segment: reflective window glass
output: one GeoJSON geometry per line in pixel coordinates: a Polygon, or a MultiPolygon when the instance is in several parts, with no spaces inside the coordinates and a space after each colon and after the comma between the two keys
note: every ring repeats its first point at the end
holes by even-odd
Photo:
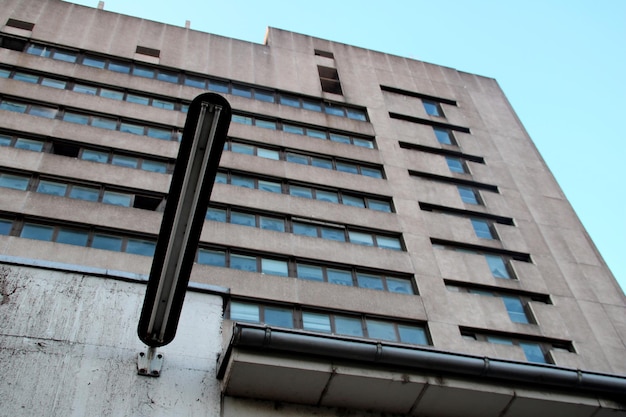
{"type": "Polygon", "coordinates": [[[15,175],[10,174],[0,173],[0,187],[8,188],[12,189],[21,190],[26,190],[28,187],[30,178],[25,176],[21,176],[15,175]]]}
{"type": "Polygon", "coordinates": [[[73,186],[70,191],[69,196],[71,198],[84,200],[91,201],[97,201],[99,196],[99,190],[94,188],[85,187],[79,186],[73,186]]]}
{"type": "Polygon", "coordinates": [[[77,53],[69,51],[60,50],[56,50],[53,55],[53,59],[72,63],[76,62],[77,57],[77,53]]]}
{"type": "Polygon", "coordinates": [[[9,70],[0,68],[0,78],[9,78],[11,71],[9,70]]]}
{"type": "Polygon", "coordinates": [[[245,154],[250,155],[254,155],[254,146],[245,144],[237,143],[232,143],[231,146],[231,151],[233,152],[245,154]]]}
{"type": "Polygon", "coordinates": [[[93,248],[106,250],[117,251],[121,251],[122,245],[122,239],[118,237],[108,235],[100,234],[95,234],[92,241],[91,247],[93,248]]]}
{"type": "Polygon", "coordinates": [[[345,241],[345,234],[343,229],[340,229],[328,227],[322,227],[324,226],[320,227],[321,235],[322,238],[331,240],[340,241],[345,241]]]}
{"type": "Polygon", "coordinates": [[[230,303],[230,319],[236,321],[254,322],[257,323],[260,321],[259,307],[255,305],[246,303],[242,303],[234,301],[230,303]]]}
{"type": "Polygon", "coordinates": [[[178,83],[178,74],[173,72],[163,71],[165,70],[159,70],[157,73],[157,78],[158,80],[172,83],[178,83]]]}
{"type": "Polygon", "coordinates": [[[257,156],[269,159],[275,160],[279,160],[280,158],[279,152],[275,150],[273,150],[262,148],[258,148],[257,151],[257,156]]]}
{"type": "Polygon", "coordinates": [[[93,150],[83,150],[82,154],[81,155],[81,159],[89,161],[92,161],[102,163],[107,163],[108,161],[108,152],[97,151],[93,150]]]}
{"type": "Polygon", "coordinates": [[[43,148],[44,143],[41,141],[22,138],[18,138],[15,143],[15,148],[23,149],[37,152],[41,152],[43,148]]]}
{"type": "Polygon", "coordinates": [[[362,198],[360,197],[346,195],[342,195],[342,204],[347,205],[355,207],[365,208],[365,204],[362,198]]]}
{"type": "Polygon", "coordinates": [[[307,136],[319,139],[327,139],[327,137],[326,132],[313,129],[308,129],[307,128],[306,133],[307,136]]]}
{"type": "Polygon", "coordinates": [[[398,325],[398,330],[400,337],[400,341],[406,343],[424,345],[429,345],[425,330],[421,328],[413,326],[403,325],[398,325]]]}
{"type": "Polygon", "coordinates": [[[350,137],[343,135],[334,133],[330,133],[330,139],[331,141],[340,143],[349,144],[351,143],[350,137]]]}
{"type": "Polygon", "coordinates": [[[258,180],[258,189],[264,191],[276,193],[280,193],[282,192],[282,188],[281,184],[276,182],[263,180],[258,180]]]}
{"type": "Polygon", "coordinates": [[[120,125],[120,129],[118,129],[122,132],[138,135],[143,135],[144,133],[144,127],[140,125],[133,124],[126,122],[122,122],[120,125]]]}
{"type": "Polygon", "coordinates": [[[508,271],[504,260],[501,256],[495,255],[485,254],[486,259],[489,267],[494,277],[499,278],[510,279],[511,277],[508,271]]]}
{"type": "Polygon", "coordinates": [[[476,205],[480,204],[477,194],[475,190],[469,187],[459,185],[457,186],[461,199],[464,203],[476,205]]]}
{"type": "Polygon", "coordinates": [[[10,136],[4,135],[0,135],[0,146],[10,146],[12,142],[12,138],[10,136]]]}
{"type": "Polygon", "coordinates": [[[364,111],[355,109],[348,108],[346,109],[348,117],[348,118],[361,121],[366,121],[367,119],[366,114],[364,111]]]}
{"type": "Polygon", "coordinates": [[[191,75],[186,75],[185,77],[184,84],[188,86],[199,88],[203,89],[206,88],[206,80],[200,77],[196,77],[191,75]]]}
{"type": "Polygon", "coordinates": [[[139,104],[144,105],[148,105],[149,103],[149,98],[144,96],[129,93],[129,94],[126,95],[126,100],[127,102],[139,104]]]}
{"type": "Polygon", "coordinates": [[[229,92],[229,86],[227,82],[225,82],[214,80],[209,80],[209,90],[216,92],[227,93],[229,92]]]}
{"type": "Polygon", "coordinates": [[[339,202],[337,193],[335,192],[328,191],[322,190],[316,190],[316,198],[317,200],[329,202],[337,204],[339,202]]]}
{"type": "Polygon", "coordinates": [[[57,235],[56,242],[60,243],[69,244],[80,246],[86,246],[88,238],[88,232],[79,230],[60,228],[57,235]]]}
{"type": "Polygon", "coordinates": [[[205,217],[206,220],[222,222],[226,222],[226,210],[222,209],[214,208],[208,208],[205,217]]]}
{"type": "Polygon", "coordinates": [[[309,198],[309,199],[313,197],[312,192],[312,191],[309,187],[305,187],[293,185],[289,187],[289,191],[290,195],[298,197],[309,198]]]}
{"type": "Polygon", "coordinates": [[[308,159],[306,156],[298,154],[291,152],[287,152],[286,156],[286,160],[289,162],[301,164],[308,165],[308,159]]]}
{"type": "Polygon", "coordinates": [[[261,258],[261,268],[263,273],[268,274],[282,276],[288,276],[288,266],[286,261],[280,261],[280,260],[261,258]]]}
{"type": "Polygon", "coordinates": [[[409,294],[413,294],[414,292],[410,281],[406,279],[387,277],[386,279],[388,291],[396,293],[409,294]]]}
{"type": "Polygon", "coordinates": [[[232,94],[238,96],[244,97],[246,98],[250,98],[252,97],[252,93],[251,88],[235,84],[232,87],[232,94]]]}
{"type": "Polygon", "coordinates": [[[353,138],[352,140],[354,145],[356,146],[368,148],[372,149],[374,148],[374,144],[371,140],[358,138],[353,138]]]}
{"type": "Polygon", "coordinates": [[[304,129],[301,127],[287,124],[283,124],[283,132],[301,135],[305,134],[304,133],[304,129]]]}
{"type": "Polygon", "coordinates": [[[293,327],[293,313],[291,309],[274,307],[264,307],[264,323],[270,325],[291,328],[293,327]]]}
{"type": "Polygon", "coordinates": [[[453,144],[452,135],[450,131],[449,130],[435,127],[433,127],[434,132],[437,139],[439,143],[448,145],[452,145],[453,144]]]}
{"type": "Polygon", "coordinates": [[[226,257],[225,252],[213,250],[199,249],[198,252],[198,263],[201,264],[216,266],[221,267],[226,267],[226,257]]]}
{"type": "Polygon", "coordinates": [[[25,223],[23,227],[21,232],[20,237],[25,238],[41,240],[47,241],[51,241],[53,236],[54,228],[50,226],[46,226],[27,223],[25,223]]]}
{"type": "Polygon", "coordinates": [[[276,130],[276,122],[267,120],[260,119],[256,119],[255,124],[258,127],[268,129],[276,130]]]}
{"type": "Polygon", "coordinates": [[[130,73],[130,64],[122,62],[116,61],[110,61],[108,65],[108,69],[112,71],[123,73],[127,74],[130,73]]]}
{"type": "Polygon", "coordinates": [[[37,105],[31,105],[30,109],[29,114],[40,117],[43,117],[51,119],[55,118],[57,114],[58,110],[55,108],[37,105]]]}
{"type": "Polygon", "coordinates": [[[231,184],[237,186],[248,188],[255,188],[254,179],[247,177],[239,175],[232,175],[231,180],[231,184]]]}
{"type": "Polygon", "coordinates": [[[339,162],[339,160],[336,164],[337,171],[346,172],[356,174],[358,174],[358,167],[354,164],[343,162],[339,162]]]}
{"type": "Polygon", "coordinates": [[[108,204],[126,207],[130,207],[132,203],[133,195],[129,194],[109,191],[105,191],[103,195],[102,202],[108,204]]]}
{"type": "Polygon", "coordinates": [[[548,363],[545,355],[541,347],[538,343],[524,342],[520,342],[520,346],[524,352],[526,357],[529,362],[540,363],[548,363]]]}
{"type": "Polygon", "coordinates": [[[449,169],[451,172],[462,173],[466,173],[465,167],[461,159],[459,158],[452,157],[446,156],[445,158],[449,169]]]}
{"type": "Polygon", "coordinates": [[[328,282],[339,285],[350,286],[354,285],[352,274],[350,271],[328,268],[327,271],[328,282]]]}
{"type": "Polygon", "coordinates": [[[422,100],[425,111],[428,115],[435,116],[441,116],[440,109],[438,103],[432,101],[424,100],[422,100]]]}
{"type": "Polygon", "coordinates": [[[14,80],[25,82],[33,83],[37,83],[39,79],[39,76],[34,75],[20,72],[16,72],[13,77],[14,80]]]}
{"type": "Polygon", "coordinates": [[[384,236],[376,235],[377,246],[383,248],[397,250],[402,250],[402,248],[401,243],[399,238],[384,236]]]}
{"type": "Polygon", "coordinates": [[[45,57],[49,57],[51,53],[51,49],[48,47],[42,46],[44,45],[30,44],[26,50],[26,53],[38,56],[45,57]]]}
{"type": "Polygon", "coordinates": [[[312,331],[330,333],[331,329],[330,317],[326,314],[308,312],[304,311],[306,312],[302,312],[303,325],[303,329],[312,331]]]}
{"type": "Polygon", "coordinates": [[[263,216],[259,217],[260,224],[260,228],[263,229],[276,231],[283,232],[285,231],[284,220],[276,218],[269,217],[263,216]]]}
{"type": "Polygon", "coordinates": [[[55,88],[60,89],[65,89],[67,84],[65,81],[49,78],[44,77],[41,82],[41,85],[55,88]]]}
{"type": "Polygon", "coordinates": [[[356,244],[370,246],[374,246],[374,242],[373,237],[370,233],[366,233],[353,231],[349,231],[349,234],[350,242],[356,244]]]}
{"type": "Polygon", "coordinates": [[[22,113],[26,112],[27,106],[26,104],[11,101],[7,100],[2,100],[0,103],[0,109],[5,110],[22,113]]]}
{"type": "Polygon", "coordinates": [[[95,115],[92,119],[91,125],[95,127],[107,129],[111,130],[115,130],[117,126],[117,122],[115,119],[111,119],[100,117],[95,117],[95,115]]]}
{"type": "Polygon", "coordinates": [[[301,264],[297,263],[297,277],[303,279],[317,281],[323,281],[323,271],[321,267],[312,265],[301,264]]]}
{"type": "Polygon", "coordinates": [[[123,100],[124,96],[124,93],[120,91],[113,90],[102,88],[100,90],[100,96],[103,97],[111,99],[119,100],[123,100]]]}
{"type": "Polygon", "coordinates": [[[513,322],[522,323],[529,323],[529,321],[525,311],[524,306],[522,302],[518,297],[508,296],[501,296],[510,318],[513,322]]]}
{"type": "Polygon", "coordinates": [[[255,272],[257,271],[257,262],[256,257],[233,254],[231,254],[230,259],[230,267],[234,269],[242,270],[246,271],[255,272]]]}
{"type": "Polygon", "coordinates": [[[367,319],[366,320],[368,335],[371,338],[376,339],[393,341],[397,340],[396,332],[392,323],[377,320],[367,319]]]}
{"type": "Polygon", "coordinates": [[[333,169],[332,160],[326,158],[312,157],[311,158],[311,165],[316,166],[314,167],[319,167],[327,169],[333,169]]]}
{"type": "Polygon", "coordinates": [[[382,277],[375,275],[361,273],[357,273],[357,281],[359,287],[372,289],[379,290],[384,290],[383,282],[382,281],[382,277]]]}
{"type": "Polygon", "coordinates": [[[312,237],[317,237],[318,235],[317,228],[316,226],[304,223],[294,222],[293,225],[293,233],[295,234],[307,236],[312,237]]]}
{"type": "Polygon", "coordinates": [[[126,248],[126,252],[129,253],[146,256],[154,256],[155,243],[153,242],[143,240],[129,239],[126,248]]]}
{"type": "Polygon", "coordinates": [[[72,88],[73,91],[79,93],[93,95],[97,95],[97,88],[92,86],[85,85],[79,84],[75,84],[72,88]]]}
{"type": "Polygon", "coordinates": [[[382,179],[383,177],[382,172],[380,169],[367,167],[361,167],[361,173],[362,175],[374,178],[382,179]]]}
{"type": "Polygon", "coordinates": [[[300,103],[299,98],[296,97],[283,94],[283,95],[280,96],[279,103],[285,105],[293,107],[300,107],[300,103]]]}
{"type": "Polygon", "coordinates": [[[231,117],[232,122],[240,124],[251,125],[252,125],[252,118],[250,117],[238,115],[232,115],[232,119],[231,117]]]}
{"type": "Polygon", "coordinates": [[[115,155],[114,153],[111,160],[111,164],[119,166],[127,167],[132,168],[137,168],[138,164],[138,159],[134,157],[119,155],[115,155]]]}
{"type": "Polygon", "coordinates": [[[275,99],[274,100],[274,95],[272,92],[259,90],[257,88],[254,95],[256,100],[267,102],[274,103],[275,99]]]}
{"type": "Polygon", "coordinates": [[[474,230],[477,237],[487,239],[494,239],[494,236],[491,230],[489,222],[485,220],[481,219],[470,219],[474,230]]]}
{"type": "Polygon", "coordinates": [[[335,316],[335,330],[337,334],[361,337],[363,336],[363,332],[361,319],[352,317],[340,316],[335,316]]]}
{"type": "Polygon", "coordinates": [[[105,64],[105,60],[103,59],[91,56],[84,56],[82,62],[83,65],[98,68],[104,68],[105,64]]]}
{"type": "Polygon", "coordinates": [[[154,69],[137,65],[132,70],[133,75],[148,78],[154,78],[155,73],[154,69]]]}
{"type": "MultiPolygon", "coordinates": [[[[72,123],[87,125],[89,122],[89,116],[86,115],[69,112],[66,111],[63,115],[63,120],[72,123]]],[[[95,123],[94,126],[98,127],[95,123]]]]}
{"type": "Polygon", "coordinates": [[[344,116],[344,112],[343,108],[326,105],[324,111],[328,114],[342,117],[344,116]]]}
{"type": "Polygon", "coordinates": [[[147,171],[161,173],[166,173],[168,164],[164,162],[147,160],[143,160],[141,164],[141,169],[147,171]]]}
{"type": "Polygon", "coordinates": [[[0,219],[0,235],[9,235],[12,228],[12,221],[5,219],[0,219]]]}
{"type": "Polygon", "coordinates": [[[152,127],[148,127],[147,130],[146,135],[150,137],[162,140],[171,140],[172,138],[172,131],[170,130],[160,128],[152,127]]]}
{"type": "Polygon", "coordinates": [[[233,211],[231,213],[231,222],[232,224],[236,224],[255,227],[256,224],[255,215],[233,211]]]}
{"type": "Polygon", "coordinates": [[[44,180],[40,180],[37,188],[37,192],[51,195],[60,196],[65,196],[67,188],[67,185],[62,183],[44,180]]]}

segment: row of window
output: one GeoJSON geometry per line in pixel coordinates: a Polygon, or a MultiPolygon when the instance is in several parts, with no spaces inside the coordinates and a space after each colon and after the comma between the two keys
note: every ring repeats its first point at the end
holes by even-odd
{"type": "Polygon", "coordinates": [[[36,43],[29,43],[16,39],[9,39],[5,38],[1,44],[4,47],[33,55],[86,66],[172,83],[179,84],[220,93],[224,93],[270,103],[274,103],[356,120],[361,121],[367,121],[367,115],[364,109],[337,103],[331,103],[324,100],[299,96],[270,89],[252,86],[241,83],[217,79],[204,76],[177,72],[143,64],[104,57],[36,43]]]}
{"type": "Polygon", "coordinates": [[[381,85],[381,90],[384,91],[405,96],[419,99],[422,103],[426,114],[437,117],[445,117],[441,105],[446,104],[455,106],[457,105],[456,101],[415,92],[388,86],[381,85]]]}
{"type": "Polygon", "coordinates": [[[464,339],[468,340],[479,341],[512,346],[517,346],[521,348],[526,358],[529,362],[540,363],[554,363],[549,352],[553,351],[574,352],[573,346],[567,342],[549,342],[529,340],[522,337],[495,334],[491,334],[479,332],[469,329],[465,329],[461,328],[461,334],[464,339]]]}
{"type": "Polygon", "coordinates": [[[346,286],[351,286],[404,294],[415,294],[412,282],[409,278],[394,276],[368,271],[361,271],[354,268],[350,268],[320,265],[308,263],[303,261],[282,259],[269,256],[243,253],[229,249],[214,249],[200,248],[198,252],[197,263],[202,264],[287,277],[294,277],[306,280],[329,283],[346,286]]]}
{"type": "Polygon", "coordinates": [[[230,140],[225,145],[224,149],[237,153],[252,155],[274,160],[284,160],[289,162],[312,166],[321,168],[362,175],[374,178],[383,179],[383,173],[382,168],[346,161],[331,157],[308,155],[291,151],[281,151],[252,144],[238,142],[230,140]]]}
{"type": "Polygon", "coordinates": [[[232,114],[232,122],[247,125],[274,130],[281,130],[287,133],[306,136],[317,139],[328,140],[334,142],[348,144],[361,147],[370,148],[374,148],[374,142],[373,138],[369,137],[356,136],[344,133],[336,132],[322,127],[301,125],[296,123],[273,120],[266,118],[248,115],[238,114],[232,114]]]}
{"type": "Polygon", "coordinates": [[[301,329],[309,331],[348,336],[419,345],[430,345],[426,330],[424,325],[396,322],[364,315],[351,315],[274,305],[267,305],[238,301],[231,301],[229,307],[229,319],[236,321],[259,323],[279,327],[301,329]]]}
{"type": "Polygon", "coordinates": [[[150,137],[162,140],[171,140],[180,141],[182,134],[182,130],[147,125],[142,123],[128,121],[123,119],[90,114],[38,104],[3,98],[0,102],[0,110],[6,110],[51,119],[59,119],[68,122],[73,123],[111,130],[116,130],[121,132],[150,137]]]}
{"type": "Polygon", "coordinates": [[[6,68],[0,68],[0,78],[10,78],[18,81],[39,84],[43,86],[61,89],[65,89],[76,92],[121,101],[126,101],[132,103],[145,105],[168,110],[175,110],[187,113],[189,104],[165,98],[159,98],[140,93],[136,93],[121,89],[100,86],[93,84],[89,84],[47,76],[25,71],[14,70],[6,68]]]}
{"type": "Polygon", "coordinates": [[[41,140],[0,133],[0,146],[5,146],[37,152],[42,152],[82,159],[84,160],[144,170],[149,172],[166,173],[171,172],[173,168],[173,163],[166,162],[138,156],[110,151],[84,147],[68,143],[60,143],[41,140]]]}
{"type": "Polygon", "coordinates": [[[104,186],[98,186],[61,182],[61,181],[38,178],[32,178],[26,175],[20,175],[0,172],[0,187],[26,191],[30,189],[38,193],[70,198],[75,199],[96,202],[126,207],[131,207],[155,211],[163,209],[164,196],[155,196],[116,191],[104,186]]]}
{"type": "MultiPolygon", "coordinates": [[[[224,248],[218,249],[198,248],[196,261],[199,264],[230,268],[239,270],[301,279],[403,294],[417,294],[410,277],[405,277],[338,266],[328,266],[264,255],[247,253],[224,248]]],[[[0,217],[0,235],[14,235],[24,238],[68,244],[153,257],[157,239],[125,236],[92,228],[73,227],[26,221],[19,221],[5,217],[0,217]]]]}
{"type": "Polygon", "coordinates": [[[285,217],[270,216],[227,208],[210,207],[207,211],[206,218],[208,220],[248,226],[262,229],[295,234],[363,245],[395,250],[402,250],[401,239],[398,237],[348,228],[342,225],[326,223],[322,224],[285,217]]]}
{"type": "Polygon", "coordinates": [[[351,195],[339,190],[326,189],[322,189],[310,186],[292,184],[285,182],[263,179],[248,175],[229,172],[218,172],[216,178],[215,182],[276,193],[288,194],[292,196],[318,200],[322,201],[385,212],[392,212],[391,201],[372,197],[365,197],[361,195],[351,195]]]}
{"type": "Polygon", "coordinates": [[[103,231],[63,226],[54,226],[46,224],[31,222],[20,222],[7,218],[0,218],[0,235],[16,235],[24,238],[68,244],[112,251],[128,253],[145,256],[153,256],[156,244],[155,240],[123,236],[103,231]]]}

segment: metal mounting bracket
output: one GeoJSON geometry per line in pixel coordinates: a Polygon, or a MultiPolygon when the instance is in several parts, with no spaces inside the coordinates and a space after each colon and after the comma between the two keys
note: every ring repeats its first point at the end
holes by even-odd
{"type": "Polygon", "coordinates": [[[163,356],[161,353],[157,353],[155,347],[148,347],[146,352],[141,352],[138,354],[137,365],[137,373],[140,375],[154,377],[159,377],[161,372],[163,361],[163,356]]]}

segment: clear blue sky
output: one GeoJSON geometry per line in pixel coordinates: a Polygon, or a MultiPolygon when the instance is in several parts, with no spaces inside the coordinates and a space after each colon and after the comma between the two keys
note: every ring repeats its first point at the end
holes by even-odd
{"type": "MultiPolygon", "coordinates": [[[[193,29],[262,44],[268,26],[416,59],[494,78],[498,81],[622,288],[626,290],[626,175],[618,168],[626,157],[626,130],[621,125],[626,118],[626,1],[618,0],[339,0],[299,1],[295,0],[105,0],[105,10],[181,26],[189,19],[193,29]]],[[[75,3],[96,7],[98,0],[71,0],[75,3]]]]}

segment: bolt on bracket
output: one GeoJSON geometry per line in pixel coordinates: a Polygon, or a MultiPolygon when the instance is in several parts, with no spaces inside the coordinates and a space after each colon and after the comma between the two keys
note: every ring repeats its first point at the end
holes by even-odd
{"type": "Polygon", "coordinates": [[[163,354],[157,353],[155,347],[148,347],[146,352],[141,352],[138,354],[137,365],[137,373],[140,375],[154,377],[159,377],[161,372],[163,361],[163,354]]]}

